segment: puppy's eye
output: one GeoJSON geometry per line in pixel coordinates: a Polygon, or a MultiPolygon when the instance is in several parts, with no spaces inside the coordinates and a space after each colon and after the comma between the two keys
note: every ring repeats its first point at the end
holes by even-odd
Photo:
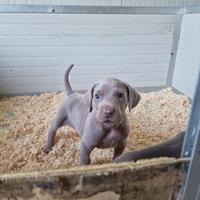
{"type": "Polygon", "coordinates": [[[100,99],[100,95],[99,94],[95,94],[95,97],[98,101],[100,99]]]}
{"type": "Polygon", "coordinates": [[[124,98],[124,94],[122,93],[117,93],[117,97],[121,99],[124,98]]]}

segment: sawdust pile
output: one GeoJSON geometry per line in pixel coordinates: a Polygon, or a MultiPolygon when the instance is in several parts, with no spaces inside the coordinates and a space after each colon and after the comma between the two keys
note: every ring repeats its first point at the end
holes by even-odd
{"type": "MultiPolygon", "coordinates": [[[[68,127],[64,127],[58,130],[56,137],[56,143],[52,150],[48,155],[43,152],[43,150],[46,140],[48,128],[58,106],[63,100],[65,93],[46,93],[39,96],[23,96],[8,98],[4,98],[0,99],[0,173],[7,173],[60,168],[66,168],[79,165],[79,155],[80,139],[74,130],[68,127]]],[[[163,141],[177,133],[185,128],[187,123],[190,106],[188,98],[182,95],[178,95],[172,92],[170,88],[155,92],[141,94],[142,98],[139,104],[131,113],[127,113],[131,126],[131,131],[128,140],[128,144],[125,151],[130,151],[151,145],[163,141]]],[[[95,149],[91,156],[93,165],[112,161],[113,149],[109,149],[103,150],[99,149],[95,149]]]]}

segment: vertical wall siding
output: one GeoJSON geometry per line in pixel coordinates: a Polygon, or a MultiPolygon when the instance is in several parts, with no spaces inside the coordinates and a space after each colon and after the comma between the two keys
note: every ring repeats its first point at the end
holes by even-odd
{"type": "Polygon", "coordinates": [[[173,81],[173,86],[191,97],[193,97],[194,92],[196,84],[198,73],[200,66],[200,14],[186,14],[188,15],[184,15],[182,25],[180,39],[177,55],[174,74],[173,81]]]}
{"type": "Polygon", "coordinates": [[[175,16],[165,15],[107,15],[47,14],[0,14],[0,94],[25,93],[31,93],[47,91],[58,91],[64,89],[63,78],[64,71],[69,64],[74,63],[75,67],[70,75],[70,78],[73,88],[77,90],[85,90],[96,81],[104,77],[113,76],[121,79],[139,87],[164,86],[166,83],[169,60],[172,42],[172,35],[175,18],[175,16]]]}
{"type": "Polygon", "coordinates": [[[59,5],[67,5],[94,6],[141,6],[148,7],[146,6],[157,7],[176,7],[191,6],[195,6],[200,5],[200,1],[198,0],[1,0],[0,3],[1,4],[40,4],[59,5]]]}

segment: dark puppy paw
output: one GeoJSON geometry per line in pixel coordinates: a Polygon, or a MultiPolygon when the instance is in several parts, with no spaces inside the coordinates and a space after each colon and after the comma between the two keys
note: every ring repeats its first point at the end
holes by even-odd
{"type": "Polygon", "coordinates": [[[52,149],[53,148],[48,147],[44,147],[44,153],[48,154],[52,149]]]}

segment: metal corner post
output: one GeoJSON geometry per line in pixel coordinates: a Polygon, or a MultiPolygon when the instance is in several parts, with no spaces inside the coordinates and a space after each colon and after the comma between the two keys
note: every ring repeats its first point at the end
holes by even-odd
{"type": "Polygon", "coordinates": [[[199,75],[195,93],[192,106],[189,122],[184,142],[182,152],[182,156],[185,157],[190,157],[190,162],[187,169],[186,170],[187,175],[185,184],[183,188],[182,189],[181,199],[184,200],[200,200],[200,148],[200,72],[199,70],[199,75]]]}
{"type": "Polygon", "coordinates": [[[182,23],[183,15],[182,13],[178,13],[176,17],[175,25],[174,26],[173,37],[171,53],[170,57],[169,66],[167,77],[167,86],[172,86],[173,75],[175,67],[176,59],[178,48],[180,38],[181,28],[182,23]]]}

